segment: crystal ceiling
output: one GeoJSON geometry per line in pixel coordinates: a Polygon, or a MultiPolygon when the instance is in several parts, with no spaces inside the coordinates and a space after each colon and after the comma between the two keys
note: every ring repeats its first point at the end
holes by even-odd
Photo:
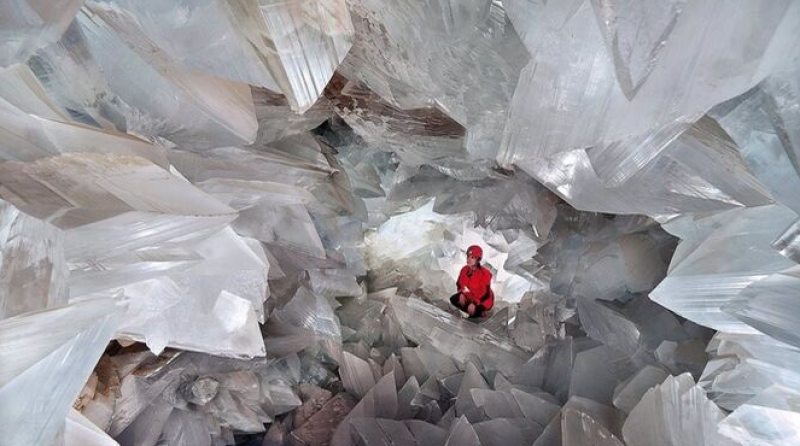
{"type": "Polygon", "coordinates": [[[800,446],[800,4],[793,0],[664,0],[392,0],[0,0],[0,394],[0,445],[87,446],[589,446],[800,446]],[[488,318],[470,321],[448,302],[469,245],[482,245],[497,302],[488,318]]]}

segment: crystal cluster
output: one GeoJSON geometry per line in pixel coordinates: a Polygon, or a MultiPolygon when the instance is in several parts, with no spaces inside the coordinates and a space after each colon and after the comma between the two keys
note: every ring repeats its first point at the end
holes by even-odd
{"type": "Polygon", "coordinates": [[[397,446],[637,446],[800,445],[800,1],[644,0],[199,0],[188,2],[145,0],[0,0],[0,364],[0,445],[85,446],[397,446]],[[470,321],[449,303],[468,245],[483,246],[482,266],[492,272],[496,303],[488,317],[470,321]]]}

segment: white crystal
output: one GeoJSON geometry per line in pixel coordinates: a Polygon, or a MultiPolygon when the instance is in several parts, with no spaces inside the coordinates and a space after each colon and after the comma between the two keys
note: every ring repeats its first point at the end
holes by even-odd
{"type": "Polygon", "coordinates": [[[675,377],[669,377],[662,383],[649,390],[630,413],[622,429],[625,442],[631,446],[641,446],[658,444],[665,445],[713,445],[724,444],[716,429],[717,424],[724,418],[724,414],[715,404],[708,400],[704,391],[694,384],[692,377],[688,373],[675,377]]]}
{"type": "Polygon", "coordinates": [[[738,408],[721,422],[719,426],[720,434],[738,443],[753,445],[788,445],[800,442],[800,429],[798,429],[798,416],[800,416],[800,406],[797,399],[798,395],[797,390],[776,385],[768,388],[738,408]]]}
{"type": "Polygon", "coordinates": [[[704,326],[735,333],[755,333],[755,329],[733,316],[721,310],[728,304],[749,298],[742,293],[749,285],[797,265],[782,256],[770,246],[773,240],[785,230],[798,216],[779,204],[728,211],[717,216],[699,217],[686,216],[665,225],[666,229],[685,239],[678,248],[670,266],[668,275],[650,295],[653,300],[684,317],[704,326]],[[738,255],[743,252],[748,252],[746,256],[738,255]]]}
{"type": "Polygon", "coordinates": [[[0,426],[6,440],[14,444],[43,444],[49,441],[63,422],[72,403],[79,393],[122,319],[126,304],[115,299],[97,299],[56,308],[27,313],[0,321],[0,361],[4,365],[0,370],[0,426]]]}
{"type": "MultiPolygon", "coordinates": [[[[515,25],[525,33],[537,27],[542,29],[530,50],[534,57],[521,77],[510,114],[510,125],[506,128],[500,162],[506,166],[524,159],[544,160],[561,152],[599,146],[634,136],[658,132],[678,122],[690,124],[717,103],[741,94],[764,78],[782,60],[780,56],[797,37],[798,15],[794,12],[795,4],[790,2],[772,4],[770,9],[760,9],[758,2],[751,2],[736,10],[722,10],[716,1],[693,2],[677,8],[668,3],[659,7],[625,8],[626,2],[608,1],[542,6],[540,14],[515,19],[515,25]],[[652,61],[652,71],[632,76],[625,57],[620,58],[619,46],[630,42],[629,33],[636,35],[635,43],[645,59],[652,61]],[[772,24],[765,28],[750,21],[753,11],[758,11],[772,24]],[[736,71],[716,69],[722,61],[735,61],[736,71]],[[744,29],[752,29],[754,38],[744,38],[740,32],[744,29]],[[651,37],[636,33],[640,28],[659,36],[651,37]],[[574,9],[564,18],[563,13],[570,5],[574,9]],[[756,57],[752,52],[753,45],[759,46],[756,57]],[[559,95],[548,95],[554,88],[559,95]],[[566,23],[557,22],[563,16],[566,23]]],[[[621,164],[622,178],[612,180],[611,184],[623,182],[654,159],[663,148],[662,136],[630,147],[636,160],[621,164]]],[[[522,8],[511,8],[512,14],[522,8]]]]}
{"type": "Polygon", "coordinates": [[[21,212],[9,203],[0,199],[0,320],[27,312],[66,304],[68,296],[67,283],[67,268],[63,248],[64,233],[51,225],[21,212]]]}
{"type": "Polygon", "coordinates": [[[96,426],[88,419],[74,409],[70,409],[67,416],[65,427],[65,446],[120,446],[117,442],[96,426]]]}
{"type": "Polygon", "coordinates": [[[3,2],[0,6],[4,11],[0,25],[2,29],[0,51],[0,67],[4,67],[17,62],[23,62],[33,51],[49,43],[57,40],[71,22],[82,2],[78,0],[59,0],[52,2],[37,0],[27,0],[19,1],[9,0],[3,2]]]}
{"type": "Polygon", "coordinates": [[[414,342],[430,345],[442,352],[449,352],[456,360],[465,361],[472,355],[477,356],[488,367],[509,375],[528,358],[524,352],[510,342],[498,337],[487,330],[452,315],[417,299],[407,299],[396,297],[390,301],[390,306],[399,321],[404,334],[414,342]]]}
{"type": "Polygon", "coordinates": [[[628,381],[615,388],[613,402],[614,406],[622,410],[629,414],[635,406],[650,388],[662,383],[667,377],[668,373],[659,368],[647,365],[642,369],[628,381]]]}
{"type": "MultiPolygon", "coordinates": [[[[76,17],[93,63],[99,67],[109,87],[126,105],[120,111],[126,118],[128,132],[163,137],[177,143],[188,144],[197,147],[212,147],[221,145],[251,143],[256,137],[257,124],[250,90],[247,85],[231,82],[185,69],[160,52],[153,50],[158,48],[138,26],[134,17],[112,5],[89,1],[76,17]]],[[[74,57],[88,57],[77,52],[74,57]]]]}

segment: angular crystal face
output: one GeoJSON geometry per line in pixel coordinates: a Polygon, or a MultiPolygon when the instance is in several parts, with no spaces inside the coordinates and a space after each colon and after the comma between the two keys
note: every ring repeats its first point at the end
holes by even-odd
{"type": "Polygon", "coordinates": [[[228,6],[223,2],[215,0],[206,0],[189,4],[167,4],[155,1],[101,1],[95,3],[105,6],[115,8],[119,14],[127,14],[134,18],[145,34],[150,37],[155,45],[172,59],[189,69],[273,90],[280,91],[278,85],[256,49],[251,45],[234,20],[228,6]]]}
{"type": "Polygon", "coordinates": [[[64,153],[104,153],[137,156],[147,159],[162,167],[168,166],[164,147],[152,145],[139,138],[110,130],[102,131],[79,125],[50,120],[47,115],[43,117],[32,114],[37,112],[36,108],[26,107],[30,98],[24,91],[17,90],[21,95],[20,102],[15,102],[12,97],[0,98],[0,132],[6,142],[0,150],[0,158],[4,161],[23,161],[27,162],[64,153]]]}
{"type": "MultiPolygon", "coordinates": [[[[780,52],[786,51],[797,36],[795,5],[790,2],[780,2],[763,9],[755,1],[740,10],[720,12],[714,2],[681,3],[669,2],[656,6],[624,7],[627,2],[608,1],[538,6],[539,14],[513,18],[524,6],[513,7],[510,12],[517,28],[525,30],[540,28],[535,48],[529,48],[534,58],[521,76],[510,114],[511,125],[506,127],[500,162],[504,165],[526,159],[544,160],[563,152],[608,144],[632,136],[667,132],[665,127],[677,122],[691,123],[718,103],[743,93],[763,79],[780,61],[780,52]],[[766,29],[752,23],[750,17],[756,11],[772,24],[766,29]],[[719,71],[716,64],[734,61],[737,71],[719,71]],[[751,29],[755,38],[743,38],[739,31],[751,29]],[[548,95],[547,90],[558,90],[558,95],[548,95]]],[[[630,166],[634,172],[647,165],[659,151],[652,148],[663,146],[663,134],[646,142],[637,161],[630,166]]]]}
{"type": "Polygon", "coordinates": [[[772,276],[794,268],[797,264],[783,256],[771,247],[771,243],[797,218],[795,213],[779,204],[734,210],[703,217],[682,216],[666,224],[664,228],[684,238],[672,260],[667,278],[659,284],[651,294],[654,301],[697,323],[716,329],[734,333],[755,333],[756,329],[724,310],[729,304],[734,314],[753,297],[752,291],[744,293],[748,287],[761,285],[763,290],[780,286],[781,280],[762,282],[772,276]],[[739,256],[740,252],[748,252],[748,256],[739,256]]]}
{"type": "Polygon", "coordinates": [[[632,1],[612,1],[593,2],[601,27],[608,52],[613,57],[618,84],[629,99],[633,97],[657,65],[660,53],[669,41],[672,33],[685,9],[685,1],[679,0],[650,5],[632,1]]]}
{"type": "Polygon", "coordinates": [[[646,366],[627,382],[622,384],[615,389],[614,393],[613,402],[614,406],[629,414],[635,406],[641,399],[646,391],[652,387],[661,383],[667,378],[668,373],[659,368],[651,366],[646,366]]]}
{"type": "Polygon", "coordinates": [[[509,103],[521,69],[529,57],[517,35],[509,24],[502,6],[485,0],[471,0],[467,2],[440,0],[423,4],[406,0],[388,4],[374,0],[358,0],[351,7],[356,36],[352,51],[344,61],[341,71],[349,80],[359,80],[386,100],[404,110],[417,109],[436,105],[467,129],[466,149],[472,159],[495,158],[509,103]]]}
{"type": "MultiPolygon", "coordinates": [[[[341,0],[318,2],[303,0],[284,2],[246,0],[234,2],[211,0],[179,5],[168,5],[158,2],[110,2],[101,0],[87,3],[83,9],[91,21],[81,21],[82,28],[103,71],[125,74],[125,69],[139,69],[139,82],[157,79],[151,71],[173,71],[165,77],[201,101],[207,114],[222,105],[226,98],[218,93],[216,98],[208,94],[213,87],[220,91],[226,84],[204,81],[197,73],[216,76],[284,93],[293,111],[302,113],[313,107],[336,68],[348,52],[352,41],[353,29],[346,3],[341,0]],[[113,40],[112,34],[103,31],[103,27],[113,28],[123,41],[136,42],[133,54],[138,53],[151,68],[136,65],[134,60],[127,60],[127,67],[116,65],[103,52],[112,49],[110,41],[94,43],[94,39],[113,40]]],[[[238,118],[229,113],[230,120],[224,123],[233,128],[238,118]]],[[[139,103],[132,97],[122,97],[134,108],[139,103]]],[[[109,83],[119,94],[117,80],[109,79],[109,83]]],[[[165,112],[169,104],[156,104],[165,112]]],[[[65,50],[71,51],[66,41],[65,50]]]]}
{"type": "Polygon", "coordinates": [[[733,410],[774,384],[794,388],[800,383],[800,375],[795,371],[800,361],[800,355],[797,348],[764,335],[729,334],[720,332],[715,335],[708,347],[711,353],[711,357],[699,381],[714,399],[716,403],[727,410],[733,410]]]}
{"type": "Polygon", "coordinates": [[[696,385],[688,373],[675,377],[670,376],[662,383],[648,391],[630,413],[623,427],[623,435],[626,443],[633,446],[654,444],[679,445],[686,444],[709,445],[722,444],[723,440],[716,430],[716,426],[724,417],[724,413],[714,403],[707,399],[705,392],[696,385]]]}
{"type": "Polygon", "coordinates": [[[0,251],[2,258],[0,265],[0,320],[31,311],[65,305],[68,299],[67,266],[64,254],[64,236],[62,231],[45,222],[23,213],[10,203],[0,200],[0,251]]]}
{"type": "Polygon", "coordinates": [[[797,421],[799,409],[797,400],[798,392],[794,389],[776,385],[768,388],[738,408],[719,424],[719,433],[735,442],[770,445],[789,444],[800,440],[800,432],[797,428],[797,421]]]}
{"type": "Polygon", "coordinates": [[[123,318],[127,304],[115,299],[95,299],[67,306],[27,313],[0,321],[0,358],[4,365],[0,374],[0,394],[3,402],[0,406],[0,425],[8,440],[17,443],[41,444],[49,441],[63,422],[72,404],[123,318]]]}
{"type": "Polygon", "coordinates": [[[79,412],[72,408],[67,415],[64,431],[64,439],[65,445],[110,446],[114,446],[119,444],[105,432],[97,427],[93,422],[85,417],[79,412]]]}
{"type": "Polygon", "coordinates": [[[386,146],[408,165],[432,164],[439,160],[449,158],[461,158],[465,156],[464,147],[465,129],[459,124],[437,109],[422,109],[405,110],[396,108],[360,83],[337,78],[332,85],[332,89],[340,88],[332,99],[332,103],[337,114],[360,136],[369,144],[375,146],[386,146]]]}
{"type": "Polygon", "coordinates": [[[800,119],[800,111],[795,107],[800,98],[800,84],[797,64],[787,66],[773,73],[747,93],[716,106],[709,114],[715,118],[735,142],[750,171],[766,186],[775,199],[796,212],[800,212],[800,202],[795,192],[800,185],[800,179],[798,166],[800,150],[800,137],[798,123],[800,119]]]}
{"type": "Polygon", "coordinates": [[[755,282],[742,291],[742,298],[723,307],[723,311],[734,316],[751,327],[778,340],[800,348],[800,340],[795,329],[798,319],[798,310],[789,299],[796,294],[797,290],[800,285],[799,268],[794,267],[783,273],[775,274],[755,282]]]}
{"type": "Polygon", "coordinates": [[[472,356],[477,356],[487,366],[510,375],[528,358],[524,351],[509,341],[496,336],[483,328],[461,320],[446,312],[416,299],[404,299],[396,296],[390,302],[390,307],[397,318],[404,335],[416,343],[430,345],[442,352],[446,352],[459,361],[465,361],[472,356]]]}
{"type": "Polygon", "coordinates": [[[264,346],[257,326],[266,292],[267,265],[236,233],[223,227],[235,218],[234,210],[214,200],[185,181],[138,157],[114,155],[76,154],[50,158],[24,165],[7,163],[7,181],[21,192],[12,198],[25,204],[23,209],[64,229],[63,253],[70,271],[70,298],[80,299],[100,294],[121,292],[132,299],[129,318],[120,329],[119,335],[146,341],[156,353],[169,344],[190,349],[245,356],[264,355],[264,346]],[[207,321],[201,325],[186,315],[194,315],[207,321]],[[208,313],[214,308],[219,314],[208,313]]]}
{"type": "Polygon", "coordinates": [[[24,62],[31,53],[40,48],[59,39],[62,34],[72,21],[82,2],[78,0],[59,0],[52,2],[37,0],[25,0],[21,1],[7,0],[0,4],[3,12],[0,22],[3,37],[0,46],[0,67],[4,67],[20,62],[24,62]]]}
{"type": "Polygon", "coordinates": [[[200,0],[189,2],[0,0],[0,150],[0,364],[0,429],[13,444],[78,445],[367,445],[773,445],[797,442],[800,262],[800,107],[800,2],[744,0],[734,8],[715,0],[647,2],[628,0],[396,0],[200,0]],[[462,276],[475,280],[471,262],[478,262],[493,291],[470,307],[462,276]]]}
{"type": "Polygon", "coordinates": [[[232,2],[223,2],[230,12],[238,29],[246,40],[248,46],[256,50],[258,56],[267,66],[273,78],[289,101],[294,110],[302,113],[311,108],[319,97],[339,64],[350,50],[353,38],[353,28],[347,4],[344,0],[327,0],[323,1],[307,0],[278,1],[274,0],[236,0],[232,2]]]}

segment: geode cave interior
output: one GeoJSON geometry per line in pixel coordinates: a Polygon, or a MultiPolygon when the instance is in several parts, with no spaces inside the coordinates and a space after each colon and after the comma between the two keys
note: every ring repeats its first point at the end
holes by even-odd
{"type": "Polygon", "coordinates": [[[0,446],[723,446],[800,446],[800,1],[789,0],[259,0],[0,0],[0,43],[0,446]],[[470,245],[483,247],[482,265],[492,273],[495,305],[485,318],[469,319],[448,301],[470,245]]]}

